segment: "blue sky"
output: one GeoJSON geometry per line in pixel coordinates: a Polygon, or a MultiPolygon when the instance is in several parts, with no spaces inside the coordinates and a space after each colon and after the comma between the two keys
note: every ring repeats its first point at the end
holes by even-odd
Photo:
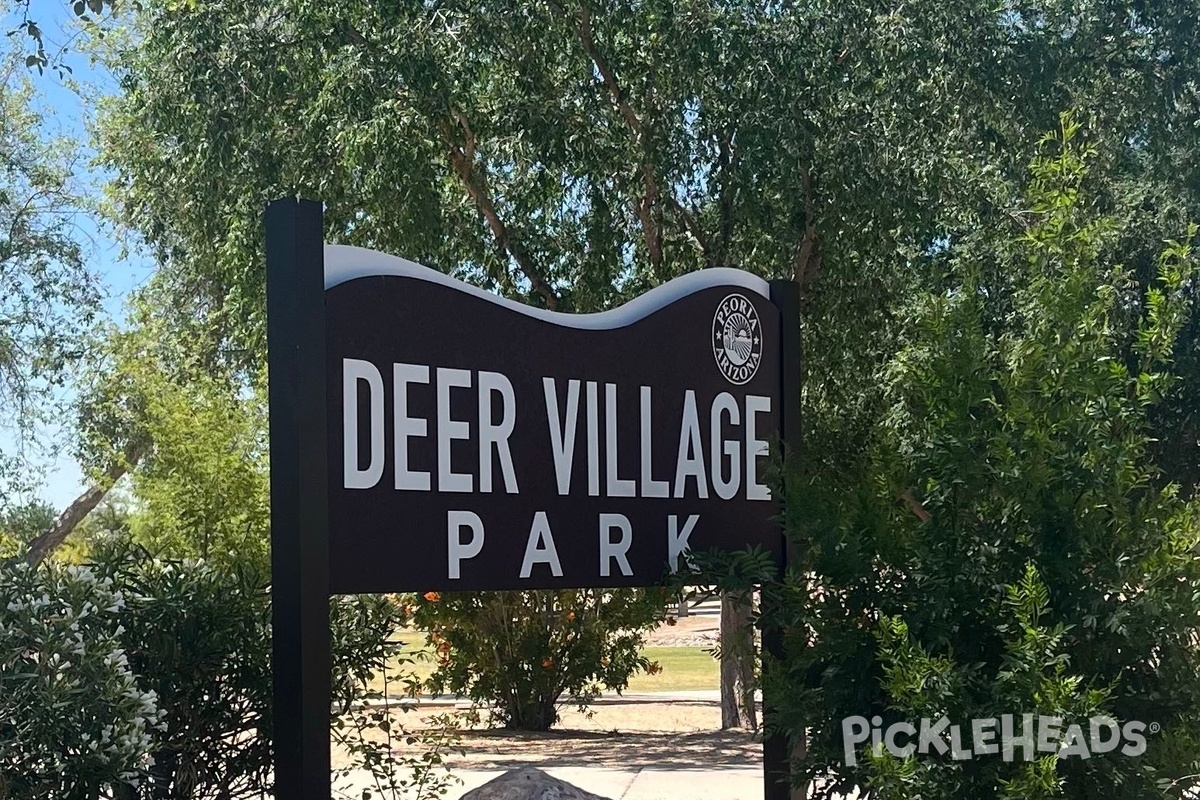
{"type": "MultiPolygon", "coordinates": [[[[67,0],[32,0],[29,15],[43,29],[47,53],[52,57],[65,45],[62,61],[72,68],[70,79],[81,88],[72,88],[52,69],[39,76],[34,69],[29,75],[40,96],[37,105],[43,116],[47,135],[63,135],[80,144],[85,164],[93,160],[95,153],[90,147],[89,125],[95,109],[95,100],[116,90],[115,78],[104,69],[92,64],[87,56],[71,50],[78,28],[67,0]]],[[[124,302],[129,293],[148,278],[153,266],[143,255],[135,253],[123,258],[120,245],[113,233],[87,214],[79,214],[76,219],[77,233],[89,256],[89,266],[102,285],[105,297],[104,306],[109,318],[120,323],[124,317],[124,302]]],[[[36,496],[61,510],[84,488],[80,468],[68,452],[54,459],[40,458],[34,463],[47,471],[36,496]]],[[[80,189],[99,192],[105,176],[97,169],[91,167],[77,177],[80,189]]],[[[0,426],[0,451],[11,452],[17,446],[16,431],[0,426]]],[[[63,441],[66,432],[58,426],[47,426],[39,432],[46,442],[63,441]]],[[[21,15],[9,14],[4,19],[5,31],[13,31],[21,21],[21,15]]],[[[11,37],[17,46],[28,47],[28,39],[19,33],[11,37]]]]}

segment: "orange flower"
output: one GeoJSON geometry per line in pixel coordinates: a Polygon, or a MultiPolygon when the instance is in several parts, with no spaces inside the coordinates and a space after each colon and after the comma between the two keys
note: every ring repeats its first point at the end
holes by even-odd
{"type": "Polygon", "coordinates": [[[554,659],[547,656],[547,657],[542,659],[542,667],[545,669],[554,669],[554,659]]]}
{"type": "Polygon", "coordinates": [[[434,591],[430,591],[423,594],[424,599],[432,603],[438,602],[440,598],[440,594],[434,591]]]}
{"type": "Polygon", "coordinates": [[[451,645],[449,641],[443,640],[437,646],[438,652],[443,654],[448,653],[451,649],[451,645]]]}
{"type": "Polygon", "coordinates": [[[569,622],[573,622],[576,617],[575,611],[569,611],[566,615],[566,620],[569,622]]]}
{"type": "Polygon", "coordinates": [[[600,661],[601,665],[605,667],[609,666],[610,662],[610,661],[607,657],[603,657],[600,661]]]}

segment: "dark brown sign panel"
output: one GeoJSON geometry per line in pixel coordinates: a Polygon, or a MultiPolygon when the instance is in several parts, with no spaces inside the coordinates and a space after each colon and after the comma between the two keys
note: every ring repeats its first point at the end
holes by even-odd
{"type": "Polygon", "coordinates": [[[684,276],[610,312],[583,315],[557,314],[513,303],[410,262],[359,248],[325,247],[330,592],[649,586],[661,581],[687,548],[736,550],[757,544],[778,555],[780,538],[767,477],[780,428],[780,316],[765,281],[739,270],[712,269],[684,276]]]}
{"type": "MultiPolygon", "coordinates": [[[[283,199],[267,204],[266,225],[272,541],[273,717],[276,798],[326,800],[330,797],[330,596],[339,593],[655,585],[691,549],[762,547],[786,561],[766,474],[782,441],[794,461],[799,437],[799,364],[798,291],[791,281],[768,284],[743,271],[711,269],[677,279],[609,312],[587,315],[554,314],[507,301],[415,264],[371,251],[322,244],[322,205],[310,200],[283,199]]],[[[781,735],[764,737],[764,798],[789,798],[788,741],[781,735]]],[[[763,648],[781,653],[781,631],[765,628],[763,648]]]]}

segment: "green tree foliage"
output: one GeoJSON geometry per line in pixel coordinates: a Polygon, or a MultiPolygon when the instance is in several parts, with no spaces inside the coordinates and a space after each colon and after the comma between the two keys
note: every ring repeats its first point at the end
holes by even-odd
{"type": "Polygon", "coordinates": [[[889,409],[870,441],[856,492],[798,491],[790,493],[789,522],[808,546],[798,567],[813,577],[809,593],[796,595],[792,656],[773,689],[791,726],[806,720],[814,735],[806,773],[829,791],[868,784],[883,797],[1160,797],[1160,784],[1199,773],[1200,695],[1195,677],[1200,671],[1200,564],[1196,557],[1200,504],[1154,461],[1152,414],[1182,383],[1171,358],[1193,313],[1196,255],[1187,241],[1166,246],[1149,281],[1102,253],[1118,229],[1085,187],[1092,153],[1069,118],[1035,163],[1025,203],[1028,229],[1001,257],[1002,271],[985,270],[974,256],[953,260],[945,292],[915,298],[909,309],[913,327],[884,374],[889,409]],[[1000,756],[958,761],[926,755],[900,760],[885,754],[855,769],[844,767],[841,719],[854,714],[914,723],[923,718],[962,721],[1027,713],[1061,717],[1067,725],[1101,715],[1162,725],[1142,758],[1115,753],[1090,758],[1006,763],[1000,756]],[[904,486],[921,513],[896,497],[904,486]]]}
{"type": "Polygon", "coordinates": [[[187,388],[192,402],[168,395],[165,399],[176,404],[163,410],[168,418],[154,420],[155,446],[153,456],[136,476],[133,489],[141,504],[133,519],[134,536],[152,547],[169,549],[172,553],[190,553],[220,563],[250,562],[263,565],[268,558],[269,520],[265,436],[265,403],[256,399],[238,402],[218,393],[203,396],[204,388],[194,385],[187,388]]]}
{"type": "MultiPolygon", "coordinates": [[[[44,74],[47,68],[54,70],[61,79],[73,71],[66,58],[74,37],[70,37],[64,42],[54,42],[47,39],[43,28],[38,21],[40,13],[48,13],[47,4],[39,4],[36,8],[31,0],[9,0],[6,10],[15,18],[16,27],[9,34],[23,33],[27,39],[28,49],[22,61],[27,68],[36,69],[39,74],[44,74]]],[[[93,32],[97,31],[98,25],[106,14],[111,14],[124,4],[113,0],[60,0],[59,4],[68,8],[78,22],[92,27],[93,32]]]]}
{"type": "Polygon", "coordinates": [[[100,302],[95,282],[84,263],[84,251],[74,224],[74,215],[81,212],[83,203],[78,195],[76,154],[70,143],[54,135],[40,108],[41,100],[9,46],[0,49],[0,426],[14,432],[23,452],[0,452],[0,503],[5,501],[11,488],[27,488],[31,482],[24,470],[24,456],[38,443],[30,434],[60,406],[49,396],[59,389],[83,354],[84,341],[100,302]]]}
{"type": "Polygon", "coordinates": [[[55,509],[44,503],[36,501],[8,508],[0,513],[0,560],[18,555],[30,541],[52,524],[55,517],[55,509]]]}
{"type": "Polygon", "coordinates": [[[437,653],[437,667],[427,684],[437,694],[449,692],[489,705],[493,721],[509,729],[543,731],[557,723],[559,703],[570,702],[584,708],[604,690],[622,690],[637,671],[654,671],[658,668],[640,652],[646,633],[664,618],[668,593],[655,590],[608,591],[576,590],[555,592],[427,593],[414,597],[413,625],[429,633],[429,641],[437,653]]]}
{"type": "Polygon", "coordinates": [[[165,335],[145,296],[133,301],[132,325],[126,330],[110,330],[81,380],[78,406],[79,456],[99,485],[111,485],[114,478],[132,469],[128,525],[136,540],[153,550],[176,558],[198,557],[213,563],[266,565],[268,532],[265,392],[257,384],[248,386],[235,377],[193,362],[185,348],[165,335]]]}
{"type": "Polygon", "coordinates": [[[216,561],[265,560],[267,515],[266,507],[265,420],[258,390],[227,374],[197,366],[183,346],[160,333],[163,326],[147,311],[146,297],[134,297],[132,324],[126,331],[110,327],[98,338],[86,368],[76,378],[76,455],[90,481],[88,488],[66,507],[51,526],[27,544],[26,560],[35,565],[60,546],[128,472],[138,469],[133,491],[137,512],[125,521],[146,545],[177,557],[197,556],[216,561]]]}
{"type": "Polygon", "coordinates": [[[143,232],[164,266],[157,289],[171,296],[181,325],[205,321],[199,342],[240,361],[263,364],[262,204],[272,197],[300,192],[326,201],[329,239],[391,251],[536,304],[583,311],[605,307],[679,273],[719,263],[820,284],[808,307],[812,402],[848,426],[864,401],[856,372],[839,365],[855,349],[854,367],[879,361],[894,325],[890,306],[933,276],[911,267],[937,241],[964,248],[1015,223],[1006,215],[1034,145],[1064,108],[1081,107],[1104,142],[1106,177],[1120,176],[1121,203],[1142,210],[1141,243],[1155,242],[1156,218],[1175,214],[1197,175],[1178,134],[1196,121],[1194,20],[1189,3],[1067,5],[1055,3],[990,4],[961,0],[908,10],[863,2],[793,4],[723,3],[371,3],[312,4],[276,0],[202,5],[194,11],[148,3],[132,47],[108,54],[125,90],[106,114],[104,156],[119,176],[113,190],[124,220],[143,232]]]}
{"type": "Polygon", "coordinates": [[[245,563],[266,564],[268,557],[269,524],[265,394],[251,393],[243,397],[231,396],[227,385],[200,376],[184,385],[163,381],[151,398],[144,423],[154,446],[151,454],[136,473],[132,488],[139,506],[131,521],[134,536],[151,548],[227,564],[245,563]]]}

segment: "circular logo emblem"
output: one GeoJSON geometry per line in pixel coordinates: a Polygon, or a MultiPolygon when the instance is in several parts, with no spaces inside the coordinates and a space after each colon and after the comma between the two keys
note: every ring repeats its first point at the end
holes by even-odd
{"type": "Polygon", "coordinates": [[[724,376],[735,385],[746,384],[755,374],[761,361],[762,341],[759,317],[752,303],[741,294],[731,294],[724,298],[718,306],[713,319],[712,334],[713,353],[717,364],[724,376]]]}

